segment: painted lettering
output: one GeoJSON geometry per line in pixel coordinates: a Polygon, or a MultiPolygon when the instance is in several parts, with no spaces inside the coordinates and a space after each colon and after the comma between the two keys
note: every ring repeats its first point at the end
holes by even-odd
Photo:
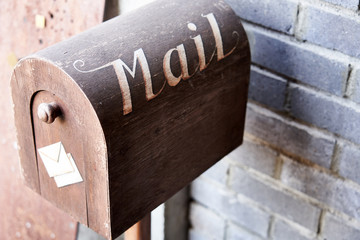
{"type": "MultiPolygon", "coordinates": [[[[149,65],[142,47],[134,52],[133,64],[132,68],[125,64],[121,59],[117,59],[111,62],[97,68],[89,70],[82,70],[78,68],[83,67],[85,63],[81,60],[77,60],[72,64],[76,70],[83,73],[89,73],[111,66],[114,68],[119,84],[122,96],[123,106],[123,114],[125,115],[132,112],[132,103],[131,92],[125,70],[135,79],[136,68],[138,64],[141,69],[144,82],[145,92],[145,96],[148,101],[158,96],[164,89],[166,82],[172,87],[178,85],[181,80],[186,80],[192,77],[199,70],[200,72],[204,70],[208,67],[216,53],[218,62],[234,52],[238,44],[239,39],[239,35],[235,30],[232,35],[237,37],[235,46],[227,53],[225,54],[221,32],[217,21],[213,13],[206,14],[201,16],[207,19],[215,40],[215,49],[207,64],[203,40],[200,34],[189,38],[194,41],[199,61],[199,63],[193,74],[189,75],[188,65],[188,61],[184,44],[180,44],[174,48],[169,49],[164,56],[163,61],[163,69],[165,80],[160,90],[156,93],[153,92],[152,79],[149,65]],[[174,52],[177,52],[179,59],[181,72],[179,76],[174,75],[171,68],[171,57],[174,52]]],[[[188,23],[187,26],[189,30],[196,32],[198,27],[193,23],[188,23]]]]}
{"type": "MultiPolygon", "coordinates": [[[[207,68],[214,56],[215,52],[212,55],[209,61],[209,63],[206,63],[205,52],[201,35],[197,35],[197,36],[190,38],[193,39],[196,47],[197,52],[199,59],[199,70],[202,71],[207,68]]],[[[189,22],[188,27],[191,31],[196,31],[197,29],[196,25],[192,23],[190,23],[189,22]]]]}
{"type": "MultiPolygon", "coordinates": [[[[221,34],[220,29],[213,13],[209,13],[211,14],[203,15],[201,16],[207,18],[209,22],[215,39],[217,54],[217,60],[219,61],[230,55],[236,48],[238,43],[239,37],[237,38],[237,42],[235,46],[226,54],[224,56],[223,43],[221,34]]],[[[233,34],[237,34],[238,37],[238,33],[237,32],[233,32],[233,34]]]]}
{"type": "Polygon", "coordinates": [[[83,73],[87,73],[96,71],[104,68],[109,66],[113,66],[116,73],[117,77],[119,83],[122,96],[123,104],[123,114],[125,115],[132,112],[132,103],[130,90],[127,78],[124,69],[128,71],[133,78],[135,78],[136,67],[138,61],[141,68],[142,73],[144,81],[146,98],[148,101],[154,98],[160,94],[165,86],[165,82],[160,90],[154,95],[152,84],[151,76],[150,71],[146,57],[144,53],[143,49],[140,48],[134,52],[133,66],[131,70],[120,58],[114,61],[94,69],[89,70],[85,71],[79,69],[76,65],[84,66],[84,61],[80,60],[75,61],[73,65],[76,70],[83,73]]]}

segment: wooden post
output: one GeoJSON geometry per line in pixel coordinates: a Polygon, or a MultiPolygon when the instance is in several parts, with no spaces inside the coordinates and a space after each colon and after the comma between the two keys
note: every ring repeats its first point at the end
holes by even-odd
{"type": "Polygon", "coordinates": [[[125,232],[125,240],[151,240],[151,213],[149,213],[140,221],[135,224],[125,232]]]}

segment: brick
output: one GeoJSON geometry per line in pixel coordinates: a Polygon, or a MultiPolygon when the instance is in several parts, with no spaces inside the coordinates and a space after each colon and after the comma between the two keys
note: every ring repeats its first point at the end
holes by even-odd
{"type": "Polygon", "coordinates": [[[199,232],[196,231],[192,229],[189,229],[189,233],[188,238],[190,240],[209,240],[209,236],[206,235],[206,234],[199,232]]]}
{"type": "Polygon", "coordinates": [[[305,240],[316,239],[307,237],[302,234],[300,234],[300,231],[296,229],[284,221],[279,219],[275,219],[273,225],[273,229],[272,236],[273,234],[273,239],[280,240],[290,240],[288,239],[295,240],[305,240]]]}
{"type": "Polygon", "coordinates": [[[341,144],[339,154],[338,165],[337,169],[340,175],[344,177],[352,180],[360,184],[360,148],[354,145],[346,144],[341,144]]]}
{"type": "MultiPolygon", "coordinates": [[[[95,232],[91,229],[82,224],[79,223],[78,226],[78,230],[76,239],[81,240],[106,240],[104,237],[95,232]]],[[[122,236],[118,237],[118,240],[119,240],[123,239],[120,237],[122,236]]]]}
{"type": "Polygon", "coordinates": [[[299,30],[296,34],[298,37],[305,40],[322,46],[331,49],[335,49],[351,56],[359,58],[360,56],[360,51],[358,43],[360,42],[360,22],[357,15],[350,16],[335,10],[330,11],[323,8],[317,7],[310,5],[305,5],[302,9],[302,14],[301,14],[299,30]]]}
{"type": "Polygon", "coordinates": [[[356,143],[360,143],[360,129],[359,125],[360,113],[360,108],[349,103],[344,103],[345,101],[334,98],[310,89],[293,84],[291,84],[289,89],[290,93],[290,106],[291,108],[290,113],[297,118],[344,137],[356,143]]]}
{"type": "Polygon", "coordinates": [[[268,73],[257,68],[253,67],[251,72],[250,79],[249,93],[248,97],[253,100],[265,105],[271,108],[278,110],[283,110],[284,108],[285,98],[287,85],[286,81],[270,73],[268,73]]]}
{"type": "Polygon", "coordinates": [[[330,165],[334,147],[335,145],[335,140],[324,136],[324,135],[319,134],[314,130],[286,120],[278,116],[251,104],[248,104],[245,128],[245,131],[258,138],[265,140],[274,146],[282,149],[286,152],[295,155],[308,159],[317,164],[328,168],[330,165]]]}
{"type": "Polygon", "coordinates": [[[202,204],[215,211],[224,218],[228,219],[235,222],[240,225],[249,230],[256,233],[261,236],[265,237],[267,234],[270,219],[270,215],[249,205],[239,202],[236,197],[235,194],[224,188],[219,187],[212,184],[199,178],[193,182],[191,186],[191,195],[193,199],[202,204]]]}
{"type": "Polygon", "coordinates": [[[252,22],[286,33],[291,34],[294,32],[294,27],[297,15],[297,3],[292,1],[286,0],[264,0],[260,1],[254,0],[225,0],[233,9],[237,15],[246,20],[252,22]]]}
{"type": "Polygon", "coordinates": [[[277,153],[274,151],[264,146],[245,140],[241,146],[237,148],[233,151],[227,156],[228,158],[236,163],[242,164],[255,169],[261,172],[271,176],[274,174],[277,160],[277,153]]]}
{"type": "Polygon", "coordinates": [[[222,159],[217,163],[201,175],[208,178],[221,184],[224,184],[225,186],[227,179],[227,174],[229,167],[229,163],[225,160],[227,159],[222,159]]]}
{"type": "Polygon", "coordinates": [[[302,44],[281,36],[275,33],[270,33],[245,24],[250,43],[252,57],[252,61],[262,66],[282,74],[336,95],[342,96],[349,69],[348,64],[345,60],[338,57],[332,57],[328,50],[324,49],[320,51],[311,47],[306,44],[302,44]]]}
{"type": "Polygon", "coordinates": [[[316,199],[324,203],[333,208],[343,212],[348,215],[355,218],[360,219],[360,201],[360,192],[352,185],[323,171],[297,163],[289,159],[285,158],[284,159],[283,167],[281,175],[281,180],[290,187],[306,194],[311,197],[316,199]]]}
{"type": "Polygon", "coordinates": [[[204,235],[207,235],[211,237],[211,239],[222,240],[224,236],[225,228],[225,223],[223,219],[213,212],[196,203],[192,203],[190,206],[190,211],[189,209],[190,216],[189,216],[192,229],[197,232],[201,232],[203,236],[204,235]]]}
{"type": "Polygon", "coordinates": [[[278,190],[263,183],[244,171],[244,170],[237,167],[231,167],[230,184],[233,189],[239,193],[250,198],[267,207],[272,211],[281,215],[313,231],[316,231],[320,213],[320,209],[303,201],[289,194],[284,191],[278,190]]]}
{"type": "Polygon", "coordinates": [[[228,228],[227,229],[226,240],[261,240],[261,238],[239,227],[233,224],[229,224],[228,228]]]}
{"type": "Polygon", "coordinates": [[[342,6],[349,9],[353,10],[357,10],[358,9],[359,1],[357,0],[345,0],[347,1],[341,0],[324,0],[324,1],[337,5],[342,6]]]}
{"type": "Polygon", "coordinates": [[[360,68],[358,65],[357,67],[353,69],[352,75],[349,81],[349,85],[347,91],[347,96],[353,101],[360,104],[360,68]]]}
{"type": "Polygon", "coordinates": [[[120,4],[119,8],[122,14],[132,11],[142,6],[150,3],[154,1],[155,0],[119,0],[119,4],[120,4]]]}
{"type": "Polygon", "coordinates": [[[355,228],[349,225],[346,225],[346,222],[330,214],[326,214],[324,220],[323,228],[322,233],[323,239],[330,240],[345,240],[356,239],[360,239],[360,230],[359,228],[355,228]]]}

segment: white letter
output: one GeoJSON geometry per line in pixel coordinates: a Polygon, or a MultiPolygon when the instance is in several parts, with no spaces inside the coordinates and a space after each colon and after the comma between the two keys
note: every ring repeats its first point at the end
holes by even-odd
{"type": "MultiPolygon", "coordinates": [[[[190,38],[194,40],[199,58],[199,66],[200,66],[199,70],[201,71],[207,68],[213,58],[214,54],[214,52],[212,55],[209,61],[209,63],[206,63],[204,48],[202,39],[200,35],[198,35],[192,38],[190,38]]],[[[192,23],[188,23],[188,28],[192,31],[196,31],[197,29],[196,25],[192,23]]]]}
{"type": "Polygon", "coordinates": [[[237,42],[234,48],[228,53],[224,55],[223,48],[223,43],[221,33],[217,22],[213,14],[214,13],[211,13],[204,16],[202,17],[206,17],[208,20],[210,24],[215,40],[217,52],[217,60],[219,61],[230,55],[235,49],[238,43],[239,37],[238,33],[235,31],[232,33],[237,35],[237,42]]]}
{"type": "Polygon", "coordinates": [[[113,63],[114,68],[117,75],[121,90],[123,98],[124,116],[132,111],[132,107],[131,96],[127,79],[124,69],[128,71],[133,78],[135,78],[135,74],[136,70],[137,60],[139,60],[139,64],[141,68],[145,86],[146,98],[148,101],[154,98],[159,95],[162,91],[165,85],[165,82],[159,92],[155,94],[153,92],[151,76],[147,60],[143,51],[144,50],[140,48],[134,52],[133,68],[131,69],[120,59],[115,60],[113,63]]]}
{"type": "Polygon", "coordinates": [[[170,86],[175,86],[179,83],[181,79],[185,80],[191,77],[188,72],[187,59],[185,49],[183,44],[177,46],[177,48],[173,48],[168,51],[165,55],[163,60],[163,64],[164,74],[167,81],[170,86]],[[181,71],[181,73],[179,77],[175,77],[172,72],[171,69],[171,63],[170,65],[171,56],[174,51],[177,51],[179,56],[181,71]]]}
{"type": "Polygon", "coordinates": [[[132,77],[135,78],[137,60],[139,60],[139,64],[141,68],[145,86],[146,98],[148,101],[154,98],[160,94],[165,86],[165,81],[159,92],[155,94],[153,92],[151,76],[147,60],[143,51],[144,50],[140,48],[134,52],[133,66],[131,70],[120,58],[114,61],[97,68],[86,71],[80,70],[76,67],[77,63],[80,63],[80,67],[84,65],[84,62],[82,60],[78,60],[73,63],[74,68],[80,72],[86,73],[93,72],[111,65],[113,66],[117,76],[122,96],[123,104],[123,114],[126,115],[132,111],[132,106],[131,95],[129,86],[125,71],[123,70],[125,69],[129,72],[132,77]]]}

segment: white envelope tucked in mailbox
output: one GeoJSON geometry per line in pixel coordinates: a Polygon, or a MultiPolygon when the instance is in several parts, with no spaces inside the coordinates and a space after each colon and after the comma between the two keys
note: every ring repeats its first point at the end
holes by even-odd
{"type": "Polygon", "coordinates": [[[69,159],[66,154],[64,147],[61,142],[59,142],[54,144],[38,149],[39,154],[50,177],[54,177],[57,176],[74,171],[74,169],[69,159]]]}
{"type": "Polygon", "coordinates": [[[54,179],[56,183],[58,188],[65,186],[80,182],[84,181],[83,180],[81,176],[73,158],[71,154],[69,152],[67,155],[74,169],[74,171],[73,172],[62,174],[64,175],[55,176],[54,179]]]}

